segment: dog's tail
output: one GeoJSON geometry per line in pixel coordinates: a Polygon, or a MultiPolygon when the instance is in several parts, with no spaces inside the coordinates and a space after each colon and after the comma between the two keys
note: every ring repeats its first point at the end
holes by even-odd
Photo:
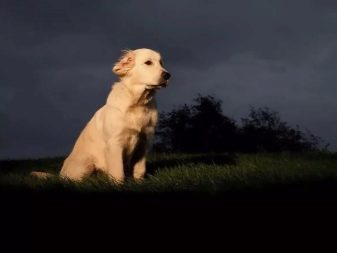
{"type": "Polygon", "coordinates": [[[42,172],[34,171],[30,173],[31,176],[43,179],[47,179],[53,177],[55,177],[55,175],[47,172],[42,172]]]}

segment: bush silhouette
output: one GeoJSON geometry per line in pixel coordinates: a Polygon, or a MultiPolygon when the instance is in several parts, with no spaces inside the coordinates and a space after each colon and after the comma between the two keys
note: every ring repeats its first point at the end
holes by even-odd
{"type": "Polygon", "coordinates": [[[158,134],[161,140],[157,145],[157,148],[164,150],[170,150],[178,152],[217,152],[225,150],[234,150],[233,146],[236,133],[238,128],[233,120],[223,115],[221,108],[221,101],[211,96],[202,96],[200,95],[194,99],[194,104],[190,106],[186,105],[181,106],[177,109],[175,109],[170,112],[161,114],[160,117],[158,134]]]}
{"type": "Polygon", "coordinates": [[[291,127],[285,122],[281,120],[278,112],[274,111],[267,107],[259,108],[251,107],[247,118],[242,119],[241,137],[244,142],[245,140],[245,145],[242,145],[242,151],[254,152],[259,151],[268,151],[272,152],[289,151],[312,151],[318,149],[319,138],[311,134],[305,134],[298,127],[295,129],[291,127]]]}
{"type": "Polygon", "coordinates": [[[158,138],[154,146],[154,150],[161,151],[188,152],[253,152],[264,151],[269,152],[292,151],[300,152],[305,151],[311,151],[319,149],[320,138],[314,135],[309,132],[305,134],[298,128],[292,128],[285,122],[281,120],[278,112],[273,111],[267,107],[259,108],[251,107],[247,117],[241,119],[241,127],[232,119],[224,115],[221,108],[222,101],[210,95],[204,96],[199,94],[194,100],[192,105],[183,105],[169,112],[160,115],[157,133],[158,138]]]}

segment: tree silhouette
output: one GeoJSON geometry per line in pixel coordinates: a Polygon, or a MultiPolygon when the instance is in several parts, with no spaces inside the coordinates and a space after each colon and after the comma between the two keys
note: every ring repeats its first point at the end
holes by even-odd
{"type": "Polygon", "coordinates": [[[194,99],[194,105],[188,106],[186,104],[167,113],[162,113],[160,116],[158,136],[159,134],[161,141],[159,145],[160,149],[173,150],[179,152],[216,152],[226,150],[230,151],[234,150],[234,138],[237,133],[237,127],[234,121],[222,114],[221,105],[221,101],[216,99],[212,96],[204,96],[198,95],[198,97],[194,99]]]}
{"type": "Polygon", "coordinates": [[[191,149],[192,130],[191,113],[191,108],[185,104],[179,108],[175,109],[170,112],[160,114],[159,125],[157,133],[160,137],[160,141],[157,145],[157,149],[164,150],[174,150],[178,152],[187,151],[191,149]]]}
{"type": "Polygon", "coordinates": [[[242,118],[242,138],[247,144],[242,146],[242,151],[247,151],[251,152],[262,151],[278,152],[283,151],[308,151],[318,149],[318,138],[312,134],[308,136],[301,131],[297,125],[296,129],[291,127],[285,122],[281,120],[278,112],[274,111],[267,107],[257,108],[251,107],[247,118],[242,118]]]}
{"type": "Polygon", "coordinates": [[[155,149],[160,151],[189,152],[251,152],[266,151],[270,152],[291,151],[308,151],[317,150],[320,142],[320,138],[308,132],[305,135],[298,127],[294,128],[290,127],[287,123],[281,120],[279,113],[272,110],[267,107],[257,108],[251,107],[247,117],[241,119],[241,127],[238,126],[234,120],[224,115],[221,108],[222,101],[211,96],[203,96],[199,94],[194,100],[192,105],[183,105],[169,112],[160,114],[159,124],[157,132],[159,138],[155,145],[155,149]]]}

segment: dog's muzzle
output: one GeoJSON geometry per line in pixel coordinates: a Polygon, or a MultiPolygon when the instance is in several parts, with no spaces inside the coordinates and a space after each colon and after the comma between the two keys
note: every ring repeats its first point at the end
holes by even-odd
{"type": "Polygon", "coordinates": [[[161,75],[161,82],[158,84],[148,84],[147,87],[149,89],[157,89],[161,88],[166,87],[168,83],[168,79],[170,79],[171,75],[171,74],[165,71],[163,71],[161,75]]]}
{"type": "Polygon", "coordinates": [[[158,85],[161,87],[166,87],[168,83],[169,78],[170,80],[171,74],[169,72],[163,71],[161,75],[161,79],[164,81],[160,84],[158,85]]]}
{"type": "Polygon", "coordinates": [[[169,72],[163,71],[161,75],[162,78],[167,81],[168,80],[170,79],[171,75],[169,72]]]}

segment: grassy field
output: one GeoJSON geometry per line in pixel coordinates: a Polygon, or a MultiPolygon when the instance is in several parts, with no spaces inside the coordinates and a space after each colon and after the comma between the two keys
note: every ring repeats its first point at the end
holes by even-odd
{"type": "Polygon", "coordinates": [[[55,177],[45,180],[34,178],[28,174],[32,171],[45,171],[57,174],[62,164],[63,158],[56,158],[33,160],[1,161],[0,166],[0,186],[3,191],[9,191],[74,193],[127,194],[131,195],[148,194],[156,195],[161,194],[170,194],[211,196],[225,194],[257,193],[265,195],[272,194],[287,194],[291,197],[293,193],[299,194],[314,193],[330,196],[337,193],[337,155],[325,153],[297,154],[262,154],[213,155],[169,154],[151,154],[148,161],[148,173],[146,179],[141,182],[136,182],[130,179],[122,185],[116,185],[105,175],[99,173],[86,179],[80,183],[76,183],[55,177]]]}
{"type": "MultiPolygon", "coordinates": [[[[85,248],[95,234],[99,241],[93,245],[106,245],[111,239],[133,235],[142,236],[147,245],[152,245],[157,241],[163,240],[162,245],[170,245],[174,237],[186,241],[187,235],[202,236],[203,241],[205,235],[222,236],[219,242],[224,240],[224,232],[241,239],[244,232],[248,238],[257,233],[256,229],[265,226],[265,233],[275,235],[269,231],[280,231],[281,227],[287,232],[282,235],[282,241],[295,224],[305,230],[319,224],[333,224],[337,210],[337,154],[315,153],[311,154],[252,154],[220,155],[155,154],[149,157],[147,178],[140,183],[129,180],[122,185],[116,185],[103,174],[98,174],[87,178],[81,183],[70,182],[56,177],[45,180],[29,177],[29,172],[34,170],[51,172],[57,174],[62,164],[63,158],[17,161],[1,161],[0,188],[0,215],[8,224],[6,231],[12,231],[12,238],[16,238],[20,230],[24,239],[31,233],[31,241],[39,249],[43,244],[49,249],[50,245],[60,247],[63,251],[65,246],[61,242],[72,242],[77,250],[80,245],[85,248]],[[27,233],[16,227],[30,228],[27,233]],[[72,240],[77,235],[79,240],[72,240]]],[[[190,241],[192,245],[197,245],[195,241],[190,241]]],[[[263,237],[259,237],[257,241],[261,242],[263,237]]],[[[331,225],[330,231],[336,226],[331,225]]],[[[11,245],[21,245],[17,243],[11,245]]]]}

